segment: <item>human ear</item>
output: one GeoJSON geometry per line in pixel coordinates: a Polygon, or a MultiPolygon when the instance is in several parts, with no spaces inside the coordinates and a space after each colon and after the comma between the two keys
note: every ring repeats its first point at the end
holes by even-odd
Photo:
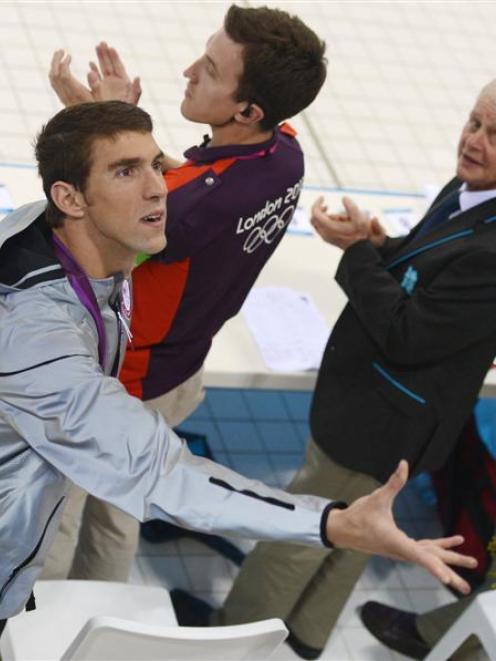
{"type": "Polygon", "coordinates": [[[245,125],[250,125],[258,123],[263,119],[264,113],[261,107],[254,103],[249,103],[247,106],[234,115],[234,119],[238,122],[245,125]]]}
{"type": "Polygon", "coordinates": [[[52,185],[50,190],[51,200],[64,215],[65,216],[75,218],[82,218],[84,215],[86,206],[86,202],[84,196],[81,191],[77,190],[73,185],[62,181],[58,181],[53,184],[52,185]]]}

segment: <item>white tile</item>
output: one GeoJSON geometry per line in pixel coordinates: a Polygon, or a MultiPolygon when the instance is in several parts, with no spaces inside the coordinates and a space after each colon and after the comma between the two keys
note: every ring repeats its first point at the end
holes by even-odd
{"type": "Polygon", "coordinates": [[[162,557],[156,556],[151,556],[147,557],[138,557],[137,563],[139,570],[143,579],[143,583],[147,585],[160,585],[169,590],[176,588],[184,589],[189,591],[192,587],[184,567],[182,559],[177,556],[162,557]]]}
{"type": "Polygon", "coordinates": [[[204,591],[194,588],[194,589],[194,595],[210,604],[213,607],[217,609],[221,607],[225,601],[229,590],[204,591]]]}
{"type": "Polygon", "coordinates": [[[193,556],[183,556],[183,562],[191,583],[194,587],[195,591],[214,592],[227,592],[231,587],[233,580],[233,573],[229,563],[223,558],[217,555],[208,555],[200,556],[197,555],[193,556]]]}
{"type": "MultiPolygon", "coordinates": [[[[345,661],[350,658],[348,650],[342,637],[341,631],[336,628],[325,647],[320,657],[319,656],[320,661],[345,661]]],[[[302,658],[294,652],[288,645],[283,643],[283,645],[270,657],[272,661],[288,661],[299,660],[302,658]]]]}
{"type": "Polygon", "coordinates": [[[169,541],[158,543],[152,543],[140,537],[137,555],[140,556],[175,556],[179,553],[177,541],[169,541]]]}
{"type": "Polygon", "coordinates": [[[404,563],[398,563],[398,570],[403,586],[408,589],[411,588],[438,589],[439,585],[439,581],[436,579],[424,569],[415,565],[404,563]]]}
{"type": "Polygon", "coordinates": [[[414,587],[407,590],[409,598],[412,603],[414,612],[421,613],[452,603],[457,600],[450,592],[446,589],[441,588],[423,589],[414,587]]]}
{"type": "MultiPolygon", "coordinates": [[[[422,156],[425,166],[424,179],[435,177],[441,182],[453,171],[452,138],[471,104],[479,85],[492,78],[495,47],[496,8],[494,4],[470,3],[436,3],[431,5],[406,3],[375,4],[373,13],[366,2],[336,3],[283,2],[276,5],[297,13],[328,41],[330,65],[329,77],[318,101],[305,113],[306,119],[316,126],[323,148],[332,154],[332,139],[350,137],[364,148],[359,157],[350,146],[340,167],[344,185],[396,188],[409,184],[417,190],[422,182],[422,156]],[[410,161],[404,155],[401,160],[407,167],[399,174],[375,168],[376,163],[392,162],[395,154],[408,153],[408,143],[412,148],[410,161]],[[413,148],[417,143],[415,127],[421,119],[430,122],[431,134],[413,155],[413,148]],[[377,146],[377,138],[382,132],[394,141],[377,146]],[[390,122],[402,124],[401,130],[388,128],[390,122]],[[334,134],[331,117],[336,117],[334,134]]],[[[114,42],[124,54],[130,70],[140,73],[146,90],[147,80],[165,81],[163,86],[143,97],[168,145],[185,147],[196,142],[197,133],[191,126],[187,139],[180,135],[187,123],[179,117],[177,110],[182,71],[203,49],[205,40],[220,24],[229,3],[183,2],[166,1],[158,3],[99,3],[97,17],[91,3],[55,3],[41,7],[36,3],[3,3],[0,7],[0,62],[3,67],[23,65],[35,81],[39,80],[39,61],[47,67],[53,48],[69,44],[80,62],[75,64],[75,71],[83,73],[95,42],[103,36],[114,42]],[[149,35],[145,41],[136,37],[136,32],[149,35]]],[[[309,149],[307,182],[329,182],[333,179],[318,151],[309,149]]],[[[25,86],[27,94],[20,99],[21,108],[8,102],[9,88],[2,84],[2,105],[28,113],[33,101],[33,85],[25,86]]],[[[52,93],[46,88],[36,97],[48,116],[54,109],[53,102],[43,102],[52,93]]],[[[19,149],[18,158],[26,160],[26,149],[19,149]]],[[[15,89],[23,89],[22,79],[16,79],[15,89]]],[[[18,150],[11,144],[8,153],[18,150]]]]}
{"type": "Polygon", "coordinates": [[[342,636],[349,651],[350,655],[349,659],[359,661],[388,661],[392,659],[391,652],[379,642],[365,629],[352,629],[344,627],[342,631],[342,636]]]}
{"type": "Polygon", "coordinates": [[[22,134],[14,135],[6,135],[0,133],[0,161],[8,161],[12,162],[16,161],[33,162],[34,159],[32,147],[29,140],[22,134]]]}
{"type": "Polygon", "coordinates": [[[321,658],[324,661],[343,661],[350,658],[350,654],[346,644],[346,642],[342,634],[342,629],[336,626],[323,651],[321,658]]]}
{"type": "Polygon", "coordinates": [[[145,582],[142,575],[141,570],[138,563],[138,559],[136,556],[132,564],[128,580],[129,583],[139,585],[143,585],[145,582]]]}
{"type": "MultiPolygon", "coordinates": [[[[10,131],[9,132],[21,133],[25,131],[26,126],[24,117],[17,112],[7,111],[2,111],[0,108],[0,122],[3,127],[8,126],[10,131]]],[[[38,128],[38,130],[41,126],[41,122],[38,128]]]]}
{"type": "Polygon", "coordinates": [[[369,561],[359,581],[358,588],[366,590],[376,589],[378,586],[382,589],[402,589],[405,587],[402,583],[398,572],[397,563],[389,559],[378,557],[372,557],[369,561]]]}
{"type": "Polygon", "coordinates": [[[186,556],[203,556],[210,555],[214,554],[214,551],[211,551],[208,546],[198,539],[188,537],[184,537],[179,540],[176,545],[177,550],[179,555],[186,556]]]}

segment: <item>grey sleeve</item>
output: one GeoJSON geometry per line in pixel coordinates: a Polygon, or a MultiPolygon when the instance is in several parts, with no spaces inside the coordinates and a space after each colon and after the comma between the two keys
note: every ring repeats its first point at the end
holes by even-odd
{"type": "Polygon", "coordinates": [[[36,341],[27,327],[15,329],[16,345],[26,347],[15,368],[5,371],[0,378],[1,416],[29,446],[29,451],[34,451],[62,474],[95,496],[108,501],[139,519],[160,518],[185,527],[215,533],[232,533],[258,539],[281,540],[317,545],[322,545],[321,526],[328,501],[317,497],[292,495],[246,478],[223,466],[191,454],[186,445],[168,426],[159,414],[146,408],[142,402],[128,394],[118,380],[104,375],[79,329],[59,324],[56,331],[50,331],[51,324],[40,322],[36,341]],[[43,353],[42,346],[51,348],[43,353]]]}

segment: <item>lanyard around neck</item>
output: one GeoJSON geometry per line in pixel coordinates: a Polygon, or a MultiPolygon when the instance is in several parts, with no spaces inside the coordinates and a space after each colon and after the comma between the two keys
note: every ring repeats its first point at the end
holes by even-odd
{"type": "Polygon", "coordinates": [[[85,307],[92,317],[96,326],[98,337],[98,349],[99,363],[104,371],[107,352],[107,341],[104,323],[96,297],[86,274],[67,248],[57,236],[54,232],[53,235],[53,245],[56,257],[62,266],[70,283],[82,305],[85,307]]]}

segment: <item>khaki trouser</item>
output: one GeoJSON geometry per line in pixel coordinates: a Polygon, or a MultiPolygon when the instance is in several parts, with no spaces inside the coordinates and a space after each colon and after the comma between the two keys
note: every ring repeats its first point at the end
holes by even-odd
{"type": "MultiPolygon", "coordinates": [[[[440,607],[436,608],[425,613],[417,616],[416,621],[417,629],[423,638],[432,648],[456,620],[470,604],[478,593],[488,590],[496,588],[496,557],[493,557],[491,565],[487,573],[486,579],[481,587],[471,595],[460,599],[456,602],[440,607]]],[[[450,657],[454,661],[473,661],[477,653],[482,649],[477,637],[471,636],[462,644],[457,652],[450,657]]]]}
{"type": "MultiPolygon", "coordinates": [[[[323,649],[340,613],[369,557],[362,553],[340,550],[319,549],[284,543],[259,543],[247,557],[222,609],[214,613],[211,624],[235,624],[275,617],[281,617],[290,629],[301,641],[314,648],[323,649]]],[[[349,503],[375,489],[380,483],[373,478],[347,469],[335,463],[320,450],[311,439],[307,447],[305,461],[288,488],[291,492],[312,494],[345,501],[349,503]]]]}
{"type": "MultiPolygon", "coordinates": [[[[58,532],[48,554],[41,577],[43,579],[63,579],[67,578],[127,582],[138,544],[139,522],[128,514],[111,505],[88,494],[74,484],[66,499],[66,504],[58,532]]],[[[188,417],[203,399],[202,377],[203,368],[189,379],[173,390],[160,397],[145,402],[146,406],[161,413],[171,427],[175,427],[188,417]]]]}

